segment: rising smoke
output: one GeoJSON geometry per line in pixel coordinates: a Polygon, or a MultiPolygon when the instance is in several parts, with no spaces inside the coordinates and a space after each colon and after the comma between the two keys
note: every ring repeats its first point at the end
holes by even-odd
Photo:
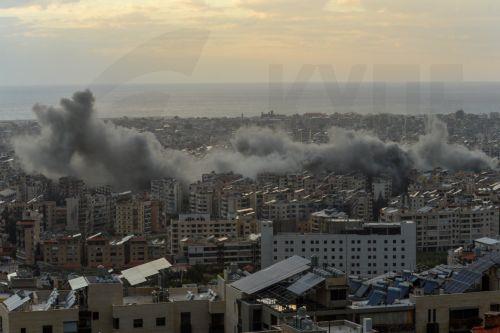
{"type": "Polygon", "coordinates": [[[40,134],[33,137],[19,137],[14,140],[15,151],[26,171],[32,173],[39,173],[54,179],[64,176],[75,176],[83,179],[90,184],[109,183],[119,189],[146,188],[151,178],[174,177],[185,182],[197,179],[201,173],[213,171],[221,172],[232,171],[254,178],[259,172],[291,172],[306,169],[314,171],[333,171],[344,172],[357,171],[373,176],[382,173],[390,174],[397,182],[401,182],[412,168],[425,169],[442,167],[453,170],[480,170],[495,167],[497,162],[482,152],[468,149],[463,146],[447,143],[447,128],[442,122],[434,121],[427,135],[422,136],[416,144],[408,146],[384,142],[377,138],[364,133],[332,128],[329,134],[330,139],[328,144],[306,144],[294,142],[284,133],[265,128],[250,127],[239,129],[231,141],[233,149],[213,151],[203,158],[198,159],[184,152],[163,148],[152,134],[115,126],[96,117],[94,109],[94,97],[90,91],[75,93],[72,99],[62,99],[60,108],[47,107],[36,105],[34,110],[41,128],[40,134]]]}

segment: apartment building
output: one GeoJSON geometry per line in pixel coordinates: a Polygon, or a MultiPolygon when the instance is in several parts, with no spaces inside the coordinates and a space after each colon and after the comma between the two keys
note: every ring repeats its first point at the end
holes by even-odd
{"type": "MultiPolygon", "coordinates": [[[[70,290],[26,290],[11,291],[0,305],[0,329],[6,333],[32,332],[53,333],[98,332],[129,332],[140,333],[145,332],[190,333],[224,333],[224,313],[225,307],[223,285],[220,291],[219,285],[207,287],[171,288],[167,290],[157,285],[137,286],[123,285],[129,283],[114,276],[106,276],[84,276],[69,280],[70,290]]],[[[139,272],[147,269],[146,277],[141,274],[141,278],[153,278],[160,273],[151,267],[158,267],[158,262],[149,267],[139,268],[139,272]]]]}
{"type": "Polygon", "coordinates": [[[35,262],[35,250],[40,241],[40,229],[41,217],[38,212],[30,211],[26,211],[22,214],[24,218],[16,223],[16,256],[21,262],[32,266],[35,262]]]}
{"type": "Polygon", "coordinates": [[[172,254],[178,254],[180,250],[180,241],[188,239],[192,237],[205,238],[212,236],[217,237],[221,237],[229,235],[234,237],[237,233],[235,220],[212,220],[209,214],[180,214],[178,218],[171,221],[171,224],[169,230],[169,235],[171,250],[170,248],[172,254]]]}
{"type": "Polygon", "coordinates": [[[188,240],[181,242],[182,252],[184,257],[190,265],[217,265],[221,267],[225,267],[231,264],[235,264],[239,266],[250,265],[260,266],[260,235],[253,234],[244,239],[232,239],[228,237],[219,237],[221,238],[210,237],[204,240],[188,240]]]}
{"type": "Polygon", "coordinates": [[[163,204],[165,213],[171,215],[175,215],[180,213],[182,209],[182,188],[181,184],[177,180],[170,178],[162,178],[162,179],[151,180],[151,198],[159,201],[163,204]]]}
{"type": "Polygon", "coordinates": [[[235,190],[225,190],[221,195],[221,199],[219,207],[220,211],[218,215],[224,219],[231,219],[235,218],[237,211],[243,209],[252,208],[252,203],[253,193],[243,193],[239,191],[235,190]]]}
{"type": "Polygon", "coordinates": [[[191,213],[202,214],[207,214],[210,216],[214,216],[214,212],[217,210],[215,205],[216,201],[214,198],[214,192],[213,188],[205,184],[201,183],[197,183],[189,185],[189,210],[191,213]]]}
{"type": "Polygon", "coordinates": [[[244,214],[240,211],[239,215],[234,219],[211,219],[208,214],[180,214],[178,218],[171,221],[169,229],[170,249],[172,254],[176,255],[180,253],[181,249],[181,241],[186,241],[190,239],[205,239],[212,236],[216,238],[224,237],[237,238],[244,238],[249,236],[250,234],[259,232],[258,223],[253,214],[244,214]]]}
{"type": "Polygon", "coordinates": [[[469,244],[475,239],[483,237],[492,237],[499,234],[500,216],[499,206],[485,204],[487,205],[438,207],[426,206],[419,209],[409,209],[393,207],[386,207],[381,210],[380,220],[385,222],[410,220],[415,222],[417,227],[416,230],[417,247],[418,251],[442,251],[468,244],[469,244]]]}
{"type": "Polygon", "coordinates": [[[307,199],[301,200],[294,199],[289,201],[282,201],[272,200],[264,203],[262,210],[262,218],[267,220],[280,221],[290,221],[297,222],[308,221],[310,214],[316,211],[322,207],[322,203],[320,201],[307,199]]]}
{"type": "Polygon", "coordinates": [[[348,190],[343,192],[344,197],[343,206],[345,211],[351,218],[362,219],[366,221],[373,221],[373,200],[374,198],[372,194],[363,189],[358,190],[348,190]]]}
{"type": "Polygon", "coordinates": [[[151,216],[149,202],[138,199],[131,196],[126,196],[117,200],[115,207],[114,233],[118,235],[137,234],[144,234],[147,225],[151,226],[151,222],[150,220],[151,216]]]}
{"type": "Polygon", "coordinates": [[[286,232],[273,232],[273,221],[263,221],[261,227],[261,263],[263,268],[292,256],[297,255],[308,257],[317,256],[320,265],[328,265],[344,271],[349,274],[365,277],[371,277],[394,271],[416,269],[416,249],[415,240],[416,226],[414,222],[384,223],[364,223],[358,220],[338,220],[332,219],[328,227],[321,232],[300,233],[286,232]]]}
{"type": "Polygon", "coordinates": [[[57,267],[60,267],[70,269],[78,269],[82,267],[83,248],[82,235],[80,234],[72,234],[74,235],[65,236],[55,239],[43,240],[41,244],[43,256],[43,261],[47,264],[57,267]]]}
{"type": "Polygon", "coordinates": [[[308,226],[307,230],[309,231],[316,232],[327,229],[329,224],[333,220],[343,219],[347,219],[348,217],[346,213],[338,211],[337,209],[323,209],[325,210],[318,211],[311,214],[308,222],[308,226]]]}
{"type": "Polygon", "coordinates": [[[131,235],[123,237],[124,238],[110,240],[100,234],[96,234],[86,239],[86,263],[87,267],[97,267],[101,266],[113,268],[120,268],[127,267],[143,263],[149,260],[149,255],[148,242],[145,237],[131,235]]]}

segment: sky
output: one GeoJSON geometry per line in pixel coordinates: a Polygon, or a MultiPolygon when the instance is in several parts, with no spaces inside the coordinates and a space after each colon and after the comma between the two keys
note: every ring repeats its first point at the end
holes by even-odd
{"type": "Polygon", "coordinates": [[[0,0],[0,86],[120,83],[151,83],[256,82],[307,80],[373,81],[500,81],[500,1],[494,0],[199,0],[0,0]]]}

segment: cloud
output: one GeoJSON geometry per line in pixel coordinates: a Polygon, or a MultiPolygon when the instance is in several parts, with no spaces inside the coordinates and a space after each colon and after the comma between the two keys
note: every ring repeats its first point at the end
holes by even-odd
{"type": "Polygon", "coordinates": [[[39,6],[44,8],[50,5],[72,3],[78,2],[81,0],[4,0],[0,1],[0,9],[5,9],[10,8],[30,6],[39,6]]]}

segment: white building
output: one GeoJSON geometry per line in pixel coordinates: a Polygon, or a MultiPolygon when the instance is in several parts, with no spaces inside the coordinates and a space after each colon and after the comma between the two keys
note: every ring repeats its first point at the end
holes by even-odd
{"type": "Polygon", "coordinates": [[[476,239],[483,237],[496,237],[499,233],[499,228],[500,216],[499,207],[494,205],[480,205],[476,206],[449,207],[441,208],[426,206],[416,210],[387,207],[382,209],[380,217],[381,221],[388,222],[406,220],[416,221],[417,226],[417,247],[419,251],[441,251],[450,249],[472,243],[476,239]]]}
{"type": "Polygon", "coordinates": [[[261,229],[261,262],[263,268],[294,255],[306,257],[316,256],[320,265],[325,264],[344,271],[348,274],[364,277],[371,277],[393,271],[408,270],[414,270],[416,266],[416,225],[412,222],[388,223],[362,223],[336,220],[334,223],[339,225],[331,229],[336,233],[273,233],[273,222],[269,221],[262,222],[261,229]]]}

